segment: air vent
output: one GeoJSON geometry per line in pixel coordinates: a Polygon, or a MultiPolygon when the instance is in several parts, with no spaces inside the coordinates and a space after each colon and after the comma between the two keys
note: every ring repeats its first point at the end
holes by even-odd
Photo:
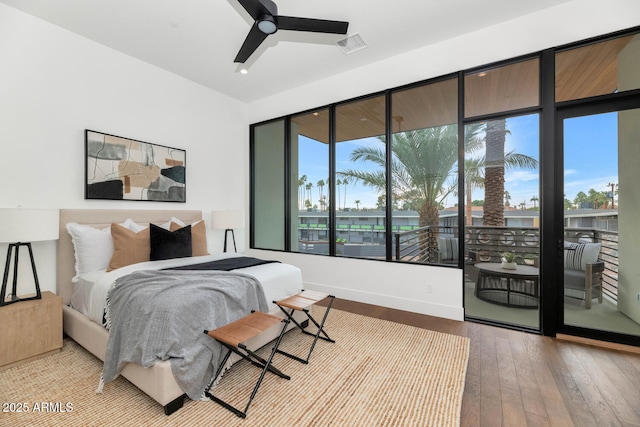
{"type": "Polygon", "coordinates": [[[342,49],[343,53],[347,55],[362,49],[366,48],[367,46],[363,39],[362,39],[358,33],[338,41],[337,45],[342,49]]]}

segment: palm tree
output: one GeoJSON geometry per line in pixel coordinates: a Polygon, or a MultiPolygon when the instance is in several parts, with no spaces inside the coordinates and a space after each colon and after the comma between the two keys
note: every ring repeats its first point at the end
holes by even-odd
{"type": "Polygon", "coordinates": [[[319,199],[317,200],[322,200],[323,198],[323,187],[324,189],[325,181],[321,179],[317,182],[317,186],[319,191],[319,199]]]}
{"type": "Polygon", "coordinates": [[[504,226],[504,208],[503,201],[504,189],[505,153],[505,140],[507,131],[506,126],[506,119],[487,121],[485,142],[486,146],[485,175],[485,201],[483,211],[483,225],[488,226],[504,226]]]}
{"type": "Polygon", "coordinates": [[[573,202],[566,198],[566,193],[564,196],[564,210],[571,210],[575,208],[573,202]]]}
{"type": "MultiPolygon", "coordinates": [[[[394,134],[391,146],[392,155],[391,162],[392,201],[411,203],[417,207],[420,227],[434,226],[420,233],[418,237],[423,260],[434,260],[437,246],[437,228],[439,221],[439,209],[444,198],[455,190],[456,186],[449,178],[457,160],[457,125],[446,125],[438,127],[401,132],[394,134]]],[[[351,178],[375,189],[383,196],[386,191],[386,147],[374,147],[368,146],[355,149],[351,154],[351,161],[366,161],[376,164],[380,169],[373,171],[347,170],[337,173],[341,176],[351,178]]],[[[381,142],[385,143],[385,137],[377,137],[381,142]]]]}
{"type": "Polygon", "coordinates": [[[347,186],[350,182],[347,178],[343,178],[342,183],[344,187],[344,198],[343,209],[346,209],[347,193],[347,186]]]}
{"type": "Polygon", "coordinates": [[[537,207],[536,204],[539,200],[540,199],[536,196],[534,196],[529,200],[534,203],[533,204],[534,210],[537,207]]]}
{"type": "MultiPolygon", "coordinates": [[[[457,124],[397,133],[393,135],[391,168],[392,178],[392,200],[411,204],[417,207],[420,227],[439,226],[439,209],[443,200],[457,188],[456,179],[449,179],[457,161],[458,151],[457,124]]],[[[367,161],[377,165],[380,169],[373,171],[345,170],[337,173],[342,177],[348,177],[374,188],[382,195],[386,191],[386,178],[385,169],[386,163],[385,148],[360,147],[351,152],[351,161],[367,161]]],[[[537,167],[537,161],[531,157],[511,152],[505,154],[503,140],[501,156],[494,155],[487,146],[488,153],[501,159],[503,187],[500,191],[500,216],[503,216],[502,197],[504,193],[504,172],[505,162],[511,167],[537,167]]],[[[473,152],[479,150],[484,142],[480,135],[484,129],[484,123],[467,126],[465,134],[465,152],[473,152]]],[[[480,185],[481,181],[475,178],[487,175],[487,156],[475,160],[475,167],[471,162],[467,165],[471,171],[467,185],[480,185]]],[[[486,179],[482,183],[488,193],[486,179]]],[[[430,250],[434,243],[430,238],[429,245],[430,250]]],[[[378,137],[380,141],[384,143],[384,137],[378,137]]],[[[465,203],[470,207],[472,202],[465,203]]],[[[466,217],[472,218],[469,212],[466,217]]],[[[469,197],[472,191],[467,191],[469,197]]]]}
{"type": "Polygon", "coordinates": [[[337,205],[336,207],[338,211],[340,208],[340,199],[341,201],[340,194],[340,186],[342,183],[343,182],[339,179],[337,179],[335,183],[337,194],[337,198],[336,196],[337,201],[337,205]]]}
{"type": "Polygon", "coordinates": [[[307,182],[305,189],[306,187],[308,198],[308,200],[311,202],[309,203],[313,203],[312,200],[312,190],[313,184],[314,183],[310,182],[308,184],[307,182]]]}
{"type": "Polygon", "coordinates": [[[509,207],[510,206],[510,202],[511,198],[509,191],[505,190],[504,193],[504,205],[505,207],[509,207]]]}
{"type": "Polygon", "coordinates": [[[605,192],[599,192],[591,188],[588,193],[588,200],[593,203],[593,209],[597,209],[601,207],[607,208],[609,201],[608,197],[607,197],[605,192]]]}
{"type": "Polygon", "coordinates": [[[298,195],[299,209],[301,210],[303,209],[304,193],[304,187],[306,180],[307,182],[307,175],[303,175],[299,178],[298,183],[298,195]]]}
{"type": "MultiPolygon", "coordinates": [[[[480,189],[485,187],[484,173],[485,167],[485,161],[484,157],[473,159],[469,158],[465,159],[465,193],[466,197],[465,208],[466,225],[472,225],[472,191],[476,189],[480,189]]],[[[535,169],[538,163],[537,160],[529,156],[512,152],[508,152],[504,156],[505,169],[522,168],[531,169],[535,169]]],[[[504,206],[509,206],[509,200],[512,198],[506,189],[503,194],[504,198],[504,206]]],[[[539,199],[534,196],[536,201],[539,199]]]]}
{"type": "Polygon", "coordinates": [[[327,203],[326,199],[326,195],[323,195],[321,199],[319,201],[321,207],[321,211],[326,211],[326,207],[327,203]]]}
{"type": "Polygon", "coordinates": [[[496,226],[504,226],[504,208],[508,193],[504,187],[504,174],[506,169],[518,168],[531,169],[537,169],[538,161],[532,157],[526,155],[515,153],[512,151],[505,153],[504,148],[506,136],[509,132],[506,128],[506,119],[500,119],[487,122],[485,141],[486,146],[485,165],[485,198],[483,210],[483,225],[496,226]]]}
{"type": "Polygon", "coordinates": [[[577,193],[575,198],[574,199],[574,204],[579,208],[580,208],[582,203],[587,202],[589,201],[588,196],[582,191],[581,191],[577,193]]]}
{"type": "MultiPolygon", "coordinates": [[[[438,209],[440,200],[453,191],[454,187],[446,184],[451,171],[457,160],[457,125],[447,125],[438,127],[402,132],[394,134],[391,149],[393,154],[391,163],[393,201],[418,202],[419,226],[438,225],[438,209]]],[[[375,171],[345,170],[338,173],[341,177],[348,177],[376,189],[379,194],[386,194],[386,176],[385,172],[386,158],[384,147],[360,147],[351,152],[351,161],[366,161],[378,165],[380,169],[375,171]]],[[[377,137],[381,142],[385,142],[384,137],[377,137]]]]}
{"type": "MultiPolygon", "coordinates": [[[[466,225],[472,225],[472,190],[486,188],[485,175],[487,163],[485,155],[477,158],[466,158],[464,167],[465,191],[466,198],[465,209],[466,225]]],[[[486,139],[481,136],[482,131],[486,133],[486,126],[483,122],[465,126],[465,152],[470,153],[476,152],[483,148],[486,139]]],[[[511,151],[503,154],[503,168],[510,169],[519,168],[536,169],[538,162],[534,158],[511,151]]],[[[505,189],[500,197],[501,203],[501,213],[505,206],[509,206],[509,201],[511,197],[505,189]],[[502,205],[502,199],[504,196],[504,205],[502,205]]],[[[482,206],[486,206],[486,192],[490,191],[488,188],[485,193],[485,202],[482,206]]],[[[508,132],[505,128],[505,133],[508,132]]]]}
{"type": "Polygon", "coordinates": [[[359,204],[362,202],[359,200],[355,200],[356,208],[356,210],[359,210],[359,204]]]}
{"type": "Polygon", "coordinates": [[[472,194],[475,189],[480,189],[484,187],[484,158],[477,158],[475,159],[465,159],[464,170],[465,194],[465,213],[466,225],[473,225],[472,212],[472,194]]]}
{"type": "Polygon", "coordinates": [[[564,210],[573,210],[574,208],[574,204],[569,199],[565,198],[564,201],[564,210]]]}
{"type": "Polygon", "coordinates": [[[511,197],[509,191],[505,190],[504,193],[504,205],[505,207],[509,207],[510,205],[510,201],[511,197]]]}

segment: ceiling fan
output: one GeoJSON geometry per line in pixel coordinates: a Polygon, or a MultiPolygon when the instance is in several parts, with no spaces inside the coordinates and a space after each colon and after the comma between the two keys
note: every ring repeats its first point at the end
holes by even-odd
{"type": "Polygon", "coordinates": [[[269,35],[274,33],[278,30],[286,30],[312,32],[340,34],[346,34],[349,22],[317,19],[296,17],[282,16],[278,15],[277,5],[271,0],[237,0],[255,21],[249,32],[234,61],[237,63],[243,63],[247,60],[266,38],[269,35]]]}

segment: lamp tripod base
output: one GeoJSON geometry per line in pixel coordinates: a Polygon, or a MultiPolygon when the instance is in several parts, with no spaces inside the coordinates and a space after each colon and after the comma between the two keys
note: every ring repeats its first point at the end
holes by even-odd
{"type": "Polygon", "coordinates": [[[0,293],[0,306],[8,305],[16,302],[41,299],[41,293],[32,250],[31,243],[19,243],[8,244],[7,255],[6,259],[2,285],[0,293]],[[17,276],[18,270],[19,250],[20,246],[26,246],[29,251],[31,265],[35,283],[36,295],[31,297],[23,298],[17,296],[17,276]],[[8,278],[11,264],[11,257],[12,253],[14,254],[13,265],[13,275],[12,292],[8,299],[6,295],[8,278]],[[13,252],[15,248],[15,253],[13,252]]]}
{"type": "Polygon", "coordinates": [[[232,239],[233,241],[234,251],[237,252],[235,237],[233,229],[225,229],[224,246],[223,252],[227,252],[227,233],[230,232],[231,232],[232,239]]]}

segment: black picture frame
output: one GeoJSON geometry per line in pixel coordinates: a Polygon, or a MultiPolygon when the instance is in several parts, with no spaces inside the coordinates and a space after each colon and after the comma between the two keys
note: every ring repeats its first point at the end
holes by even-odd
{"type": "Polygon", "coordinates": [[[160,145],[85,129],[85,199],[153,201],[186,203],[186,150],[160,145]]]}

